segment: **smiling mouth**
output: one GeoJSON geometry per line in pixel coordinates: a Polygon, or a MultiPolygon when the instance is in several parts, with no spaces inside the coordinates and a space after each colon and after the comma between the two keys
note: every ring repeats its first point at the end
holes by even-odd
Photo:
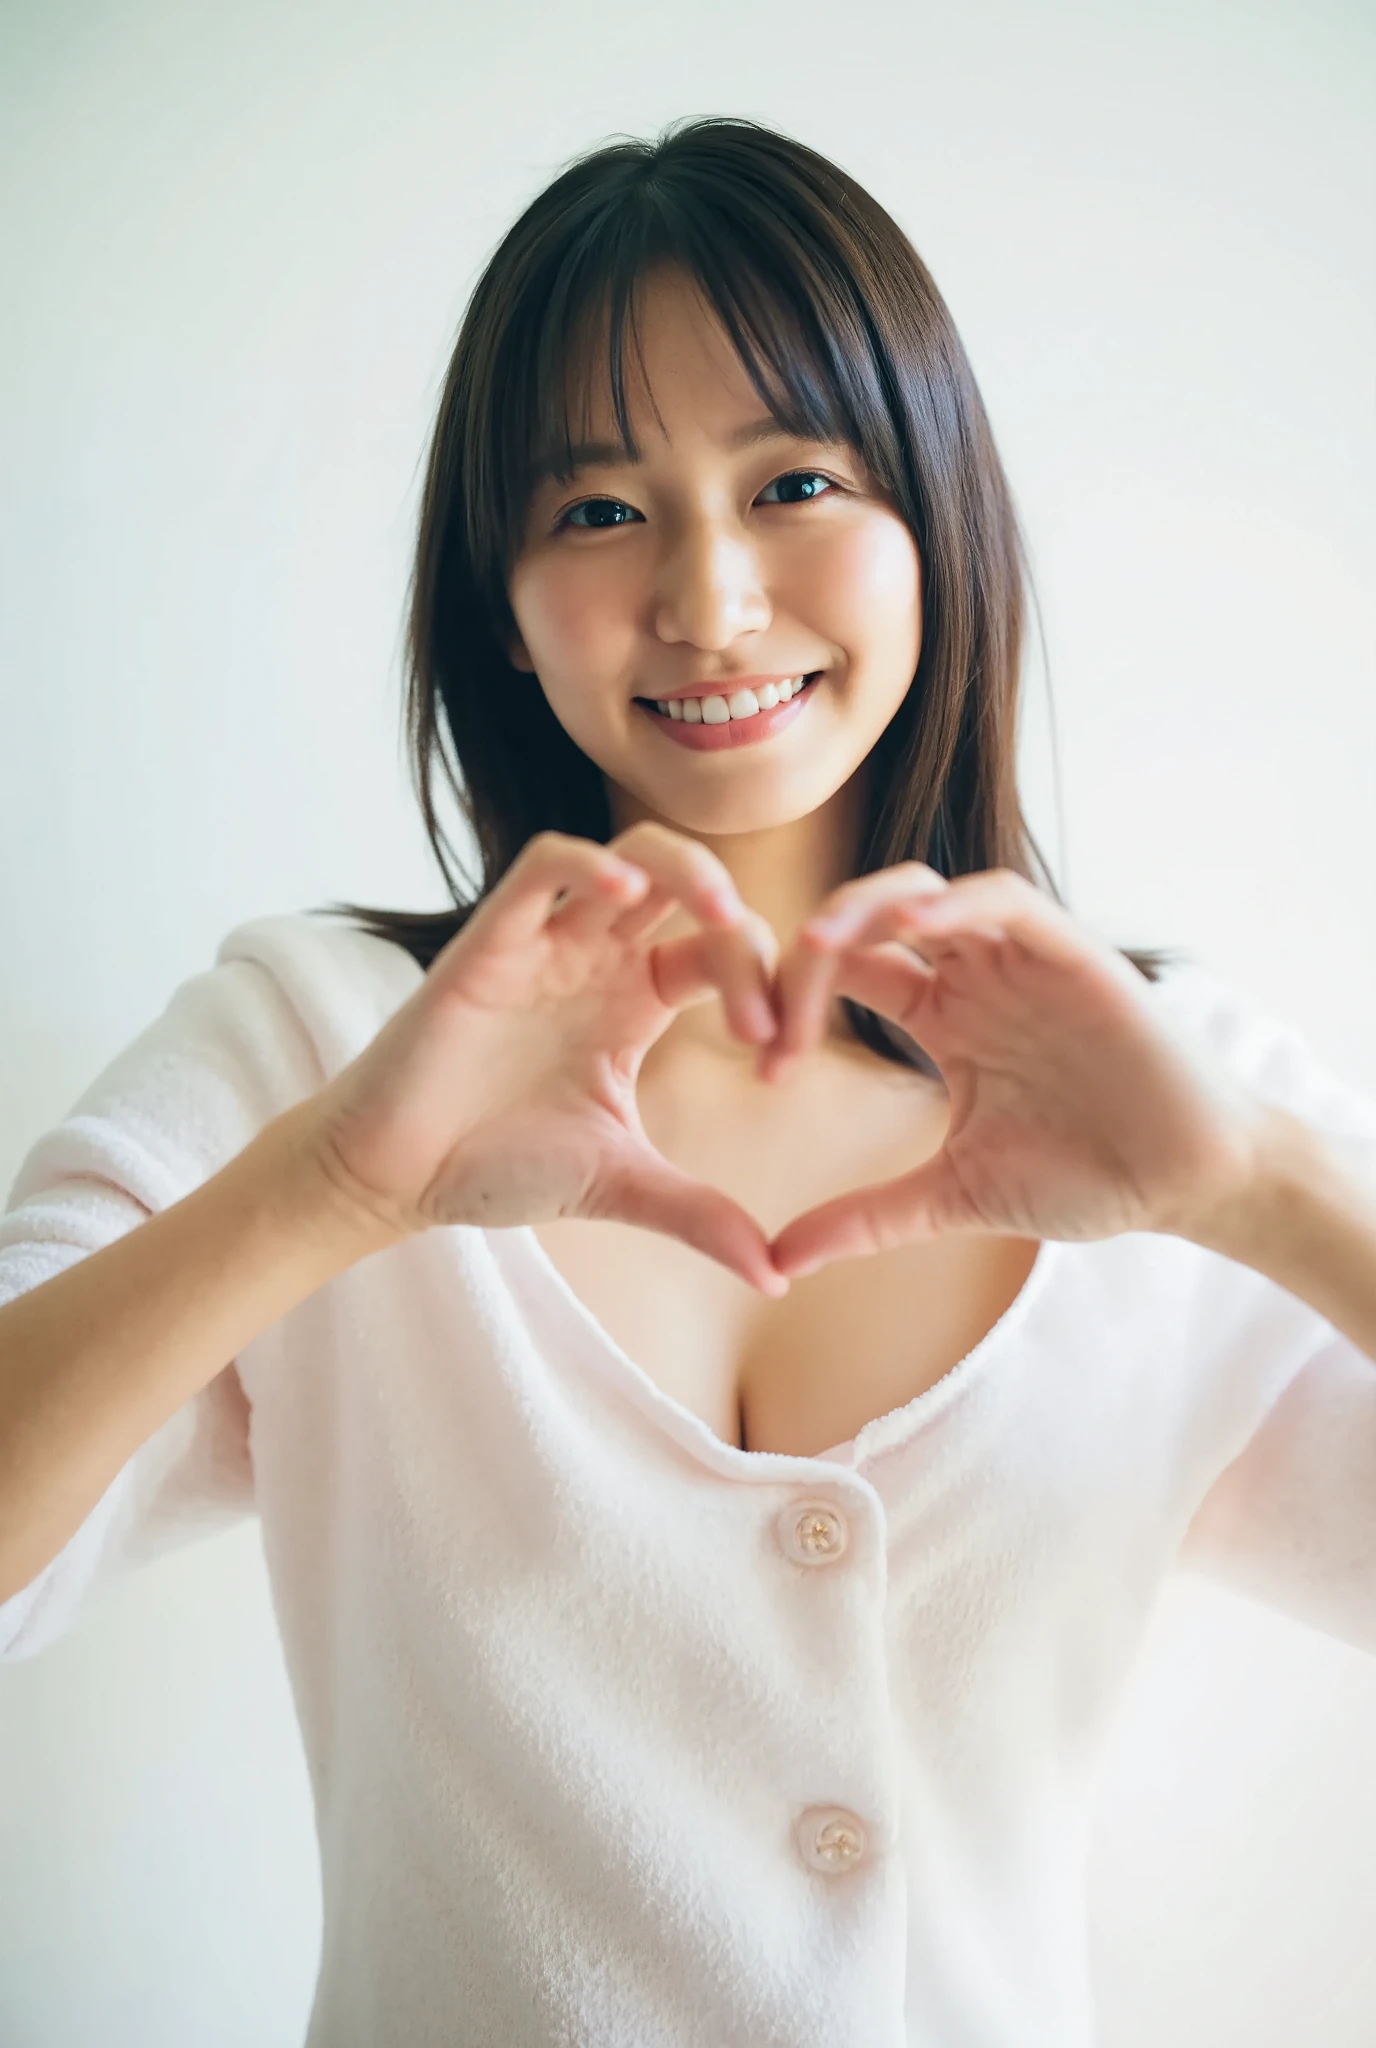
{"type": "Polygon", "coordinates": [[[658,700],[640,696],[633,700],[665,720],[689,724],[722,725],[747,721],[796,699],[817,681],[822,671],[815,671],[757,689],[749,688],[677,699],[669,698],[658,700]]]}

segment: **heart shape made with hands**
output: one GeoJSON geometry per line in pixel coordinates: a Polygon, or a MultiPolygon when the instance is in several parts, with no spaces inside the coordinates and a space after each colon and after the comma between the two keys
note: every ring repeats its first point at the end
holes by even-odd
{"type": "Polygon", "coordinates": [[[843,1194],[793,1218],[769,1244],[775,1269],[793,1279],[831,1262],[950,1232],[1086,1241],[1143,1229],[1199,1238],[1220,1206],[1234,1198],[1253,1168],[1265,1105],[1210,1052],[1171,1030],[1149,1000],[1147,979],[1127,959],[1025,878],[1009,870],[988,870],[948,881],[921,863],[904,863],[857,879],[836,889],[776,963],[773,980],[776,1036],[759,1051],[766,1080],[820,1041],[832,999],[846,995],[893,1022],[933,1058],[947,1087],[952,1112],[941,1150],[909,1174],[843,1194]]]}

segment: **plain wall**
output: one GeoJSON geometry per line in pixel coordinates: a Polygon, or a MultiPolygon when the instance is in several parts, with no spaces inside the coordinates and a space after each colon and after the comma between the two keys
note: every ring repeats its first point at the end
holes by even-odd
{"type": "MultiPolygon", "coordinates": [[[[399,639],[420,465],[452,333],[479,264],[515,211],[578,148],[687,113],[747,113],[791,130],[854,169],[908,228],[950,302],[980,380],[1028,534],[1044,619],[1059,739],[1059,793],[1041,660],[1030,662],[1024,763],[1033,822],[1077,913],[1120,942],[1177,944],[1299,1024],[1346,1078],[1376,1094],[1372,394],[1376,355],[1371,14],[1333,0],[1077,5],[1072,1],[696,0],[684,5],[181,3],[11,0],[0,19],[5,314],[0,326],[0,668],[1,1177],[241,919],[347,896],[431,908],[443,901],[401,765],[399,639]]],[[[300,2041],[316,1972],[320,1907],[309,1791],[253,1524],[148,1568],[41,1658],[0,1672],[0,2041],[18,2048],[286,2048],[300,2041]]],[[[1186,1580],[1167,1591],[1126,1698],[1102,1792],[1091,1876],[1104,2048],[1355,2048],[1376,2038],[1376,1666],[1353,1650],[1186,1580]]]]}

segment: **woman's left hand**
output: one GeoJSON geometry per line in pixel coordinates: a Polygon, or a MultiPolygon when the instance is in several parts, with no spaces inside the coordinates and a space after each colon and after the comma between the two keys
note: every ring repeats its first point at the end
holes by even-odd
{"type": "Polygon", "coordinates": [[[1088,1241],[1136,1230],[1205,1238],[1211,1220],[1251,1184],[1267,1107],[1207,1051],[1169,1031],[1150,1005],[1148,985],[1137,969],[1030,882],[1007,870],[990,870],[949,881],[914,861],[842,884],[803,928],[776,970],[779,1034],[760,1054],[766,1080],[821,1038],[833,998],[847,996],[892,1020],[932,1056],[947,1086],[951,1114],[941,1150],[911,1173],[835,1198],[791,1220],[770,1247],[777,1268],[795,1277],[827,1263],[950,1232],[1088,1241]]]}

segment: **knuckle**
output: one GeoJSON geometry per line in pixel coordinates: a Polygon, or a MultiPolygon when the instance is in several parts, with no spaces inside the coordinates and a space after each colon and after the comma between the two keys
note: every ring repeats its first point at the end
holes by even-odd
{"type": "Polygon", "coordinates": [[[613,844],[623,855],[634,848],[636,856],[657,854],[662,870],[673,873],[688,890],[734,888],[729,871],[719,857],[689,835],[677,832],[655,821],[646,820],[628,828],[613,844]]]}
{"type": "Polygon", "coordinates": [[[610,841],[610,847],[619,850],[630,844],[670,845],[678,842],[682,837],[656,820],[637,820],[610,841]]]}
{"type": "Polygon", "coordinates": [[[664,883],[678,872],[682,857],[683,837],[652,821],[643,819],[608,841],[605,851],[620,860],[638,863],[664,883]]]}
{"type": "Polygon", "coordinates": [[[729,869],[721,859],[707,849],[699,846],[693,855],[692,866],[695,878],[703,888],[715,891],[724,888],[735,895],[735,885],[729,869]]]}

